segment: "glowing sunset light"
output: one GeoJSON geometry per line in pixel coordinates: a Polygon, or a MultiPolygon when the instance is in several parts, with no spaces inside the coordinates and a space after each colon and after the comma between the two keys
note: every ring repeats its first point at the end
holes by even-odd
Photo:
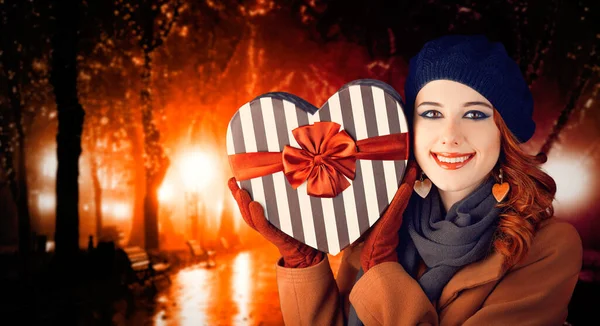
{"type": "Polygon", "coordinates": [[[557,186],[556,199],[555,207],[557,211],[570,210],[577,208],[581,208],[581,204],[588,202],[588,196],[593,185],[592,183],[593,177],[590,170],[583,163],[580,158],[565,156],[550,158],[542,167],[549,175],[553,177],[557,186]]]}
{"type": "Polygon", "coordinates": [[[111,209],[110,205],[109,205],[105,203],[106,204],[102,204],[102,206],[101,210],[102,214],[108,214],[111,209]]]}
{"type": "Polygon", "coordinates": [[[223,210],[224,206],[223,200],[219,200],[217,204],[216,211],[218,216],[220,216],[223,210]]]}
{"type": "Polygon", "coordinates": [[[124,221],[128,219],[132,215],[131,207],[129,204],[121,202],[109,202],[102,204],[102,213],[120,221],[124,221]]]}
{"type": "Polygon", "coordinates": [[[51,240],[48,240],[46,243],[46,252],[53,252],[55,248],[55,241],[51,240]]]}
{"type": "Polygon", "coordinates": [[[128,204],[122,203],[116,203],[114,204],[113,205],[113,214],[115,218],[122,221],[128,219],[130,216],[131,212],[131,208],[128,204]]]}
{"type": "Polygon", "coordinates": [[[55,198],[54,194],[48,193],[43,193],[45,194],[40,194],[38,198],[38,206],[40,210],[40,211],[47,212],[52,211],[55,207],[55,198]]]}
{"type": "Polygon", "coordinates": [[[208,303],[214,301],[214,294],[211,295],[210,287],[211,275],[208,270],[200,268],[193,268],[189,269],[185,269],[178,273],[175,282],[180,285],[178,293],[180,299],[177,305],[177,319],[181,325],[206,325],[210,324],[207,319],[208,317],[207,308],[209,307],[208,303]]]}
{"type": "Polygon", "coordinates": [[[57,160],[56,153],[48,153],[44,158],[42,162],[42,172],[45,177],[56,177],[57,164],[57,160]]]}
{"type": "Polygon", "coordinates": [[[159,188],[158,193],[158,197],[160,202],[168,202],[173,199],[173,187],[171,184],[167,183],[163,183],[163,185],[159,188]]]}
{"type": "Polygon", "coordinates": [[[250,309],[252,280],[250,276],[252,273],[251,258],[248,252],[243,252],[238,254],[234,260],[233,267],[234,270],[232,286],[231,290],[233,294],[233,299],[238,308],[238,313],[232,320],[234,324],[241,324],[251,316],[250,309]]]}
{"type": "Polygon", "coordinates": [[[199,191],[208,186],[214,177],[215,165],[212,158],[205,153],[195,150],[197,151],[189,151],[184,154],[180,160],[179,169],[180,174],[186,189],[192,191],[199,191]]]}

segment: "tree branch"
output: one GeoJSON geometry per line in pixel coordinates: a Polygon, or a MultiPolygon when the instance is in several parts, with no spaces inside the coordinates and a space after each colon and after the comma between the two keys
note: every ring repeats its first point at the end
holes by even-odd
{"type": "MultiPolygon", "coordinates": [[[[165,19],[166,23],[161,23],[159,26],[159,33],[157,37],[153,39],[152,45],[150,47],[150,52],[162,45],[168,36],[178,17],[180,9],[182,5],[182,0],[176,0],[174,6],[173,10],[173,14],[170,18],[168,15],[165,15],[165,19]]],[[[167,2],[166,0],[163,4],[167,2]]]]}

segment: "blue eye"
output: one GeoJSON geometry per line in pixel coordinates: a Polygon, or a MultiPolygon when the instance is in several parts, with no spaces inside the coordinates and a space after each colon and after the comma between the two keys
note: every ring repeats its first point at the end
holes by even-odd
{"type": "Polygon", "coordinates": [[[420,114],[418,114],[422,117],[430,119],[437,119],[442,117],[442,115],[439,111],[435,110],[427,110],[420,114]]]}
{"type": "Polygon", "coordinates": [[[465,113],[464,117],[469,119],[476,120],[482,120],[487,118],[490,116],[480,111],[472,110],[465,113]]]}

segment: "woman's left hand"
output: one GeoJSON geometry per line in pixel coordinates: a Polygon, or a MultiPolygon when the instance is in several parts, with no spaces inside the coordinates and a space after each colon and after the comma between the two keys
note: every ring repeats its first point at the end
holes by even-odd
{"type": "Polygon", "coordinates": [[[417,172],[417,163],[412,159],[408,164],[403,180],[392,201],[385,212],[367,233],[361,255],[361,265],[365,273],[374,266],[384,262],[398,262],[397,257],[396,248],[399,242],[398,232],[402,224],[403,218],[403,214],[407,206],[413,190],[417,172]]]}

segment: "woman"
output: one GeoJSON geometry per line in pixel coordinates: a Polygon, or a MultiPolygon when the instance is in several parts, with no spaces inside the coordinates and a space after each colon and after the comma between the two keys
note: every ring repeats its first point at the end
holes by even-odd
{"type": "Polygon", "coordinates": [[[405,89],[407,111],[413,130],[413,154],[421,172],[417,173],[414,159],[410,161],[404,179],[388,209],[360,242],[345,249],[337,278],[333,277],[326,255],[291,238],[270,225],[260,204],[251,201],[247,192],[240,190],[232,177],[229,185],[246,222],[278,247],[282,256],[277,265],[277,277],[283,318],[288,325],[418,325],[561,325],[567,317],[567,307],[580,272],[582,257],[581,239],[573,226],[554,219],[552,203],[556,190],[555,181],[538,167],[546,159],[527,155],[518,145],[530,139],[534,131],[532,96],[515,62],[509,57],[501,44],[489,42],[484,36],[445,36],[428,43],[411,61],[405,89]]]}

